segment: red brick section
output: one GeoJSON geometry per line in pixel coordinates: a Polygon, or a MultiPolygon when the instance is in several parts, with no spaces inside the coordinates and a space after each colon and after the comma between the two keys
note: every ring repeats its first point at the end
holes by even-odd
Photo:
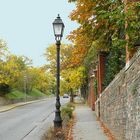
{"type": "Polygon", "coordinates": [[[96,97],[95,93],[94,88],[95,81],[97,77],[97,73],[96,75],[97,71],[96,73],[97,70],[94,70],[92,67],[89,73],[89,91],[88,100],[88,104],[94,112],[95,108],[95,105],[96,97]]]}
{"type": "MultiPolygon", "coordinates": [[[[90,107],[91,107],[91,85],[89,85],[89,91],[88,98],[87,102],[90,107]]],[[[89,84],[91,84],[90,81],[89,84]]]]}
{"type": "Polygon", "coordinates": [[[90,103],[91,101],[90,105],[93,111],[95,110],[95,99],[94,86],[94,78],[96,77],[91,77],[90,80],[90,103]]]}
{"type": "Polygon", "coordinates": [[[93,89],[92,91],[93,87],[92,89],[93,85],[91,75],[92,75],[90,71],[89,78],[89,91],[88,100],[88,104],[92,109],[92,95],[93,97],[92,93],[93,95],[93,89]]]}
{"type": "Polygon", "coordinates": [[[99,63],[97,66],[97,87],[98,97],[99,95],[99,63]]]}
{"type": "Polygon", "coordinates": [[[87,100],[87,104],[90,106],[91,106],[90,97],[91,99],[90,88],[90,70],[89,72],[89,76],[88,74],[89,80],[88,85],[89,83],[88,87],[89,87],[87,100]]]}
{"type": "MultiPolygon", "coordinates": [[[[95,84],[95,82],[97,81],[97,67],[96,67],[96,70],[94,70],[94,74],[95,74],[94,83],[95,84]]],[[[95,96],[95,102],[97,100],[98,97],[97,97],[97,95],[95,96]]],[[[96,95],[97,93],[95,93],[96,95]]],[[[97,91],[94,91],[97,92],[97,91]]],[[[96,89],[95,90],[96,90],[96,89]]]]}
{"type": "Polygon", "coordinates": [[[105,72],[105,64],[106,54],[107,56],[106,52],[100,52],[98,55],[98,66],[97,75],[98,89],[98,94],[100,95],[102,93],[103,89],[103,83],[105,72]]]}
{"type": "Polygon", "coordinates": [[[98,96],[102,93],[103,89],[103,84],[105,68],[105,61],[107,53],[105,52],[100,52],[98,56],[98,63],[97,70],[93,71],[95,70],[91,70],[89,73],[89,90],[88,101],[88,105],[93,109],[91,110],[95,110],[95,105],[96,97],[94,89],[94,85],[95,79],[97,79],[97,83],[98,87],[97,88],[98,96]],[[94,77],[93,75],[94,73],[94,77]]]}

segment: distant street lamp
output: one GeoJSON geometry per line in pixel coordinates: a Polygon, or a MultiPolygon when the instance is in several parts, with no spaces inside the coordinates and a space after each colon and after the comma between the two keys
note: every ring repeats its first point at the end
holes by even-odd
{"type": "Polygon", "coordinates": [[[60,100],[60,96],[59,98],[60,92],[60,50],[61,40],[63,35],[64,27],[64,22],[63,24],[62,20],[59,15],[58,16],[53,23],[53,28],[56,42],[57,52],[57,61],[56,59],[57,65],[57,73],[56,78],[57,82],[56,95],[56,105],[55,103],[56,108],[55,113],[54,126],[55,128],[59,128],[62,127],[62,121],[60,107],[61,107],[60,100]]]}

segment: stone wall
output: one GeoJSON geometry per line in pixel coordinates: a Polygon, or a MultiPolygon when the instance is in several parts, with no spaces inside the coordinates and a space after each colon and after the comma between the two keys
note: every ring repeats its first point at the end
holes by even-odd
{"type": "Polygon", "coordinates": [[[96,102],[95,108],[96,114],[106,126],[112,133],[116,138],[118,140],[140,140],[140,49],[122,71],[121,69],[121,71],[120,72],[110,84],[103,92],[100,96],[98,100],[96,102]]]}
{"type": "Polygon", "coordinates": [[[10,100],[6,99],[2,97],[0,97],[0,106],[6,105],[11,103],[10,100]]]}

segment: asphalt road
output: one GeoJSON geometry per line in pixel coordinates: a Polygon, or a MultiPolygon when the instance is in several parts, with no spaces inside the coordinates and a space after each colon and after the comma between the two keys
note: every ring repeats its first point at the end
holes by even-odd
{"type": "MultiPolygon", "coordinates": [[[[33,135],[36,134],[31,132],[35,129],[42,123],[48,119],[48,122],[46,127],[50,127],[50,124],[52,124],[54,117],[55,103],[55,98],[50,98],[44,101],[34,103],[19,107],[16,108],[6,112],[0,113],[0,140],[25,140],[26,138],[30,140],[34,140],[39,138],[33,138],[33,135]],[[29,139],[28,136],[32,133],[31,137],[29,139]],[[51,120],[52,122],[50,122],[51,120]]],[[[61,105],[63,105],[68,102],[68,99],[63,99],[62,97],[61,101],[61,105]]],[[[38,133],[37,136],[39,135],[38,133]]],[[[39,134],[39,131],[38,132],[39,134]]]]}

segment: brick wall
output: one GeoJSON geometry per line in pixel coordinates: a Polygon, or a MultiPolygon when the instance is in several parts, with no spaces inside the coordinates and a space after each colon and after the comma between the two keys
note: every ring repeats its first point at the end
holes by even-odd
{"type": "Polygon", "coordinates": [[[101,93],[103,90],[103,84],[104,74],[105,66],[106,54],[107,56],[106,52],[99,52],[98,57],[98,64],[97,73],[97,77],[98,81],[97,79],[98,83],[98,94],[102,94],[101,93]]]}
{"type": "Polygon", "coordinates": [[[95,98],[94,87],[94,77],[90,77],[89,82],[89,93],[87,102],[89,106],[90,106],[93,111],[95,110],[95,100],[96,96],[95,98]]]}
{"type": "Polygon", "coordinates": [[[99,98],[96,102],[95,108],[96,114],[98,117],[100,115],[101,120],[112,133],[116,138],[118,140],[140,140],[140,49],[130,61],[128,65],[122,70],[120,72],[110,84],[102,93],[99,98]]]}

